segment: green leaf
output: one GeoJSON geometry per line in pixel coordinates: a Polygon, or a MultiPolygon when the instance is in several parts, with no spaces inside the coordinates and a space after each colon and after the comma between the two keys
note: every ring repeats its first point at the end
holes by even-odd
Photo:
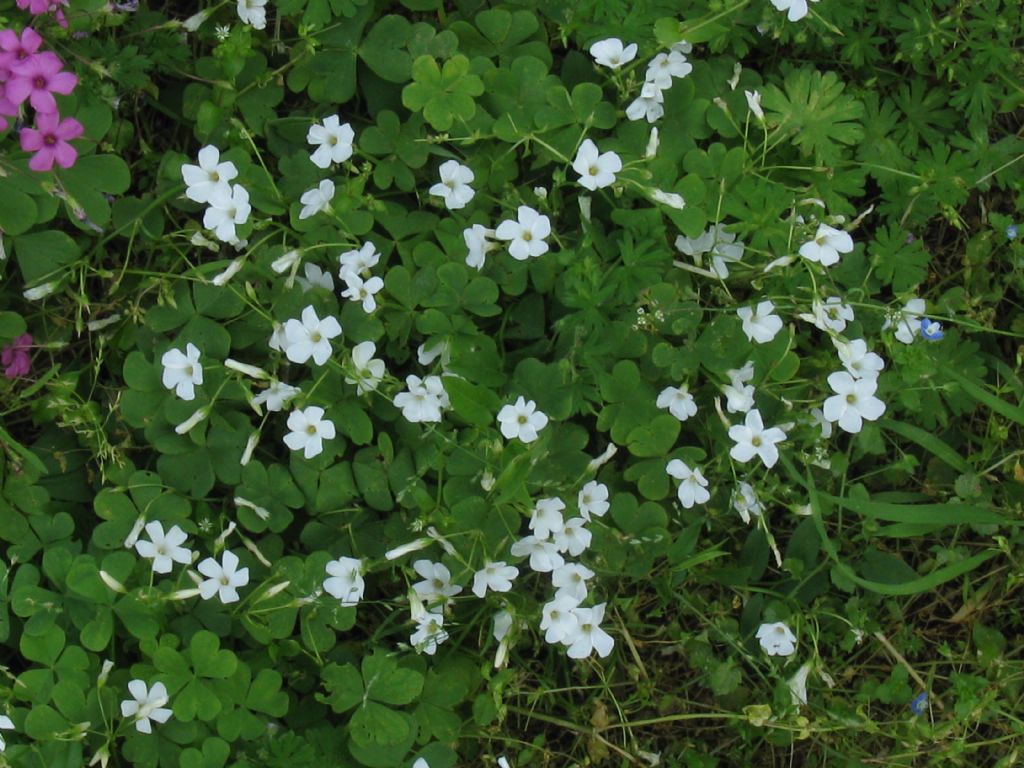
{"type": "Polygon", "coordinates": [[[65,267],[76,261],[82,255],[78,244],[63,232],[50,230],[28,234],[13,238],[14,250],[25,283],[31,286],[40,281],[56,279],[65,267]]]}
{"type": "Polygon", "coordinates": [[[283,679],[281,674],[274,670],[268,669],[261,669],[253,681],[245,698],[245,706],[249,709],[268,714],[274,717],[282,717],[287,713],[289,701],[287,693],[281,690],[283,679]]]}
{"type": "Polygon", "coordinates": [[[219,649],[219,638],[211,632],[205,630],[201,630],[192,637],[190,644],[190,656],[192,668],[198,676],[212,678],[226,678],[234,674],[237,664],[237,659],[232,651],[225,649],[219,649]]]}
{"type": "Polygon", "coordinates": [[[434,57],[425,55],[417,58],[412,65],[413,82],[405,87],[402,92],[403,105],[415,112],[422,112],[425,119],[437,130],[444,131],[449,130],[457,119],[464,121],[470,120],[477,110],[473,97],[481,95],[484,90],[483,82],[475,75],[469,73],[469,59],[461,55],[455,55],[440,67],[434,57]]]}
{"type": "Polygon", "coordinates": [[[369,701],[355,711],[349,724],[351,736],[355,743],[365,748],[373,746],[390,746],[399,744],[409,737],[410,727],[405,716],[377,702],[369,701]]]}
{"type": "Polygon", "coordinates": [[[330,694],[326,696],[317,693],[317,699],[323,703],[328,704],[335,713],[342,713],[350,709],[363,700],[364,694],[362,677],[357,669],[350,664],[341,665],[335,664],[329,664],[321,672],[322,682],[330,694]]]}
{"type": "Polygon", "coordinates": [[[3,203],[0,207],[0,230],[6,234],[12,236],[20,235],[29,230],[37,221],[37,207],[33,199],[27,194],[16,187],[12,181],[0,176],[0,199],[3,203]]]}
{"type": "Polygon", "coordinates": [[[413,670],[399,667],[395,660],[383,653],[376,653],[363,659],[362,672],[366,694],[371,699],[385,704],[402,705],[410,703],[422,693],[424,679],[422,674],[413,670]]]}
{"type": "Polygon", "coordinates": [[[629,450],[633,455],[644,458],[663,456],[671,451],[679,435],[681,424],[679,420],[670,414],[662,414],[652,419],[645,424],[636,427],[629,432],[627,438],[627,443],[629,450]]]}
{"type": "Polygon", "coordinates": [[[453,376],[443,377],[443,385],[450,398],[452,408],[457,415],[473,426],[484,427],[496,424],[497,413],[500,406],[500,401],[491,389],[471,383],[464,379],[453,376]]]}
{"type": "Polygon", "coordinates": [[[396,15],[387,15],[379,19],[360,44],[359,55],[371,70],[385,80],[396,83],[403,83],[409,80],[412,69],[412,58],[405,49],[411,33],[412,25],[406,18],[396,15]]]}

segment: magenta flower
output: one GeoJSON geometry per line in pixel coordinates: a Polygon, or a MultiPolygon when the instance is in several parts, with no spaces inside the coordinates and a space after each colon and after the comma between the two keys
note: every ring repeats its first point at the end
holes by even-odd
{"type": "Polygon", "coordinates": [[[18,113],[18,106],[14,104],[5,96],[5,84],[0,81],[0,131],[5,130],[9,126],[5,116],[16,116],[18,113]]]}
{"type": "Polygon", "coordinates": [[[31,366],[31,360],[28,351],[33,342],[32,336],[27,333],[17,337],[6,347],[0,353],[0,363],[5,367],[4,374],[6,378],[13,379],[25,376],[29,373],[31,366]]]}
{"type": "Polygon", "coordinates": [[[39,15],[56,9],[61,5],[65,5],[67,2],[54,2],[54,0],[17,0],[16,5],[23,10],[27,10],[33,15],[39,15]]]}
{"type": "Polygon", "coordinates": [[[51,171],[55,161],[61,168],[70,168],[77,160],[77,152],[67,141],[80,137],[84,131],[82,124],[74,118],[67,118],[62,121],[57,113],[41,113],[36,115],[36,128],[22,128],[20,135],[21,148],[25,151],[37,153],[30,159],[28,164],[31,169],[37,171],[51,171]]]}
{"type": "Polygon", "coordinates": [[[66,95],[73,91],[78,81],[76,76],[69,72],[63,71],[63,63],[57,55],[50,52],[41,52],[33,55],[12,67],[12,77],[6,86],[6,97],[16,104],[21,104],[27,99],[36,111],[42,113],[57,113],[57,106],[53,94],[58,93],[66,95]]]}
{"type": "Polygon", "coordinates": [[[42,42],[41,36],[30,27],[26,27],[22,32],[20,37],[12,30],[0,30],[0,69],[10,69],[32,57],[39,49],[42,42]]]}

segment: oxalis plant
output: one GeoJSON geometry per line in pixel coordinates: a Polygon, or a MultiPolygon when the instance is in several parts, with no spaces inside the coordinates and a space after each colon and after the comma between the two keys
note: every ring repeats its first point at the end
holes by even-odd
{"type": "Polygon", "coordinates": [[[23,0],[0,5],[0,342],[4,375],[0,502],[0,765],[65,766],[452,768],[456,766],[1013,765],[1021,727],[1019,635],[1022,410],[1019,210],[1022,11],[1016,2],[773,0],[548,3],[417,0],[242,0],[205,6],[23,0]]]}

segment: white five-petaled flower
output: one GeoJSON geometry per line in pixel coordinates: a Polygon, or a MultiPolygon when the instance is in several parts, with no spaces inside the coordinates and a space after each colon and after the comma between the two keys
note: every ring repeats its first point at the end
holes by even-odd
{"type": "Polygon", "coordinates": [[[479,224],[475,224],[463,231],[463,235],[468,251],[465,261],[466,265],[478,270],[482,269],[485,263],[487,253],[499,246],[487,238],[496,236],[494,231],[479,224]]]}
{"type": "Polygon", "coordinates": [[[303,206],[298,218],[302,220],[309,218],[322,211],[328,210],[335,193],[335,187],[334,182],[328,179],[320,182],[318,186],[304,192],[300,198],[300,202],[303,206]]]}
{"type": "Polygon", "coordinates": [[[424,379],[414,375],[410,375],[406,377],[407,390],[396,395],[393,401],[394,405],[402,410],[403,415],[409,422],[440,422],[442,418],[442,410],[448,406],[447,394],[439,376],[429,376],[424,379]]]}
{"type": "Polygon", "coordinates": [[[836,296],[831,296],[823,303],[817,300],[812,301],[812,313],[802,313],[797,317],[813,324],[820,330],[827,331],[842,332],[846,327],[847,323],[854,320],[854,313],[852,307],[842,303],[842,299],[836,296]]]}
{"type": "Polygon", "coordinates": [[[524,557],[529,556],[529,564],[531,569],[537,572],[550,572],[564,564],[564,559],[559,552],[555,543],[534,535],[529,535],[513,543],[510,548],[511,554],[516,557],[524,557]]]}
{"type": "Polygon", "coordinates": [[[568,554],[573,557],[578,557],[589,548],[592,540],[592,534],[586,527],[587,520],[582,517],[575,517],[565,521],[561,530],[552,533],[552,540],[560,554],[568,554]]]}
{"type": "Polygon", "coordinates": [[[327,563],[325,567],[328,578],[324,579],[322,586],[325,592],[340,600],[342,607],[355,607],[363,597],[365,584],[362,574],[363,560],[349,557],[341,557],[327,563]]]}
{"type": "Polygon", "coordinates": [[[744,94],[749,108],[754,114],[759,121],[764,121],[765,116],[761,104],[761,96],[760,92],[756,90],[752,91],[744,90],[744,94]]]}
{"type": "Polygon", "coordinates": [[[727,399],[726,408],[729,413],[746,412],[753,408],[755,390],[753,386],[747,383],[753,378],[753,362],[749,361],[740,369],[731,369],[726,372],[730,379],[730,383],[721,388],[727,399]]]}
{"type": "Polygon", "coordinates": [[[846,342],[833,339],[840,360],[848,372],[856,379],[877,379],[884,366],[884,360],[878,355],[867,350],[866,340],[857,339],[846,342]]]}
{"type": "Polygon", "coordinates": [[[175,394],[183,400],[190,401],[195,398],[194,386],[203,384],[203,369],[199,362],[200,350],[191,343],[187,343],[185,354],[177,349],[170,349],[163,354],[161,361],[163,366],[162,381],[165,388],[175,390],[175,394]]]}
{"type": "Polygon", "coordinates": [[[578,508],[583,519],[589,521],[591,515],[602,517],[606,514],[610,506],[608,501],[609,493],[607,486],[596,481],[589,481],[583,486],[578,495],[578,508]]]}
{"type": "Polygon", "coordinates": [[[624,46],[622,41],[617,38],[608,38],[594,43],[589,47],[589,52],[597,64],[613,69],[617,68],[632,61],[636,56],[639,47],[634,43],[624,46]]]}
{"type": "Polygon", "coordinates": [[[345,377],[346,383],[357,385],[357,394],[361,395],[376,390],[386,372],[386,366],[384,360],[372,358],[376,351],[376,347],[373,341],[364,341],[352,348],[352,364],[355,378],[345,377]]]}
{"type": "Polygon", "coordinates": [[[519,574],[519,570],[515,566],[510,566],[503,561],[487,562],[484,567],[475,573],[472,591],[479,599],[484,597],[488,589],[494,592],[509,592],[512,586],[512,582],[519,574]]]}
{"type": "Polygon", "coordinates": [[[333,439],[336,435],[336,430],[333,422],[323,418],[325,410],[317,406],[310,406],[304,409],[295,409],[290,414],[287,423],[290,433],[284,437],[285,444],[293,451],[303,450],[304,459],[312,459],[323,451],[323,439],[333,439]]]}
{"type": "Polygon", "coordinates": [[[752,517],[760,517],[763,512],[763,508],[759,500],[753,487],[747,482],[741,481],[734,490],[732,497],[732,503],[733,507],[738,513],[745,524],[749,524],[752,517]]]}
{"type": "Polygon", "coordinates": [[[204,146],[198,153],[199,165],[184,164],[181,168],[182,176],[187,186],[186,197],[198,203],[208,203],[212,192],[216,189],[229,186],[229,182],[239,175],[236,167],[231,161],[220,162],[220,152],[215,146],[204,146]]]}
{"type": "Polygon", "coordinates": [[[429,194],[442,197],[447,210],[457,210],[463,208],[474,198],[475,192],[469,185],[473,182],[475,177],[471,169],[455,160],[448,160],[439,167],[440,181],[429,188],[429,194]]]}
{"type": "Polygon", "coordinates": [[[237,0],[237,12],[239,17],[242,22],[251,26],[257,30],[263,30],[266,26],[266,8],[267,0],[237,0]]]}
{"type": "MultiPolygon", "coordinates": [[[[771,0],[772,5],[779,11],[788,11],[787,16],[789,21],[794,22],[803,18],[809,13],[808,0],[771,0]]],[[[809,0],[812,2],[817,2],[820,0],[809,0]]]]}
{"type": "Polygon", "coordinates": [[[413,567],[417,574],[421,576],[423,580],[412,585],[413,589],[420,598],[429,603],[440,600],[444,601],[462,592],[462,587],[452,583],[449,569],[444,564],[422,559],[414,562],[413,567]]]}
{"type": "Polygon", "coordinates": [[[282,411],[287,402],[299,394],[301,390],[298,388],[276,380],[272,380],[269,386],[260,392],[253,398],[252,403],[255,406],[266,404],[268,411],[277,412],[282,411]]]}
{"type": "Polygon", "coordinates": [[[589,138],[582,141],[572,165],[573,170],[580,175],[579,184],[592,191],[609,186],[615,182],[615,174],[622,170],[622,162],[617,153],[610,151],[600,153],[595,143],[589,138]]]}
{"type": "Polygon", "coordinates": [[[693,395],[689,392],[686,384],[682,384],[678,387],[667,387],[659,393],[656,402],[657,408],[667,408],[673,416],[682,422],[695,415],[698,409],[693,395]]]}
{"type": "Polygon", "coordinates": [[[501,222],[495,231],[495,235],[499,240],[509,241],[509,254],[517,260],[525,260],[531,257],[538,257],[548,251],[549,247],[545,240],[551,233],[550,221],[548,217],[527,206],[519,206],[517,210],[517,220],[508,219],[501,222]]]}
{"type": "Polygon", "coordinates": [[[710,494],[707,488],[708,482],[704,477],[699,468],[691,468],[679,459],[672,459],[666,467],[666,472],[671,476],[681,481],[677,493],[681,505],[685,508],[690,508],[697,504],[706,503],[710,498],[710,494]]]}
{"type": "Polygon", "coordinates": [[[699,263],[702,256],[707,253],[711,253],[711,269],[719,278],[724,279],[729,276],[728,264],[741,261],[745,248],[745,242],[736,242],[737,234],[725,231],[725,225],[718,223],[713,225],[697,238],[688,238],[681,235],[676,238],[675,247],[682,253],[692,257],[699,263]]]}
{"type": "Polygon", "coordinates": [[[296,363],[305,363],[312,357],[315,364],[322,365],[328,360],[332,352],[330,340],[342,334],[342,327],[332,315],[319,319],[312,304],[302,311],[301,320],[292,318],[287,321],[284,327],[285,346],[283,350],[290,361],[296,363]]]}
{"type": "Polygon", "coordinates": [[[345,281],[349,275],[353,274],[368,277],[372,268],[378,264],[381,256],[372,242],[367,241],[357,250],[346,251],[338,256],[340,266],[339,277],[345,281]]]}
{"type": "Polygon", "coordinates": [[[562,512],[565,508],[564,502],[556,497],[537,500],[528,525],[534,535],[541,539],[548,539],[554,533],[562,530],[564,523],[562,512]]]}
{"type": "Polygon", "coordinates": [[[602,603],[589,608],[576,607],[572,611],[576,618],[577,625],[576,630],[571,637],[563,641],[569,645],[567,654],[570,658],[579,659],[588,657],[595,650],[600,658],[606,658],[614,648],[614,640],[599,626],[604,617],[606,603],[602,603]]]}
{"type": "Polygon", "coordinates": [[[895,338],[905,344],[911,344],[920,332],[920,325],[921,317],[926,311],[926,303],[924,299],[915,297],[907,301],[904,307],[892,316],[887,318],[883,325],[883,330],[895,325],[895,338]]]}
{"type": "Polygon", "coordinates": [[[322,169],[327,169],[333,163],[341,163],[350,158],[353,153],[354,131],[348,123],[342,124],[338,115],[332,115],[325,118],[322,124],[315,124],[310,127],[307,134],[307,143],[317,146],[310,158],[313,164],[322,169]]]}
{"type": "Polygon", "coordinates": [[[448,633],[443,629],[444,617],[442,613],[438,612],[424,611],[417,619],[417,628],[410,636],[410,644],[419,652],[434,656],[439,645],[443,643],[448,637],[448,633]]]}
{"type": "Polygon", "coordinates": [[[775,308],[773,302],[768,299],[757,304],[756,308],[746,307],[738,307],[737,316],[741,319],[743,331],[750,341],[762,344],[770,342],[783,327],[783,320],[777,315],[773,314],[775,308]]]}
{"type": "Polygon", "coordinates": [[[545,632],[545,641],[551,644],[561,643],[574,639],[578,628],[578,620],[574,610],[580,602],[568,594],[563,593],[557,595],[542,607],[542,619],[539,628],[545,632]]]}
{"type": "Polygon", "coordinates": [[[548,423],[548,417],[542,412],[537,409],[536,404],[533,400],[527,401],[523,396],[519,396],[514,404],[507,404],[501,408],[497,416],[501,432],[505,438],[510,439],[518,438],[525,443],[529,443],[538,439],[538,434],[548,423]]]}
{"type": "Polygon", "coordinates": [[[731,426],[728,433],[735,444],[730,451],[730,456],[741,463],[745,463],[751,460],[755,455],[759,456],[767,469],[773,467],[780,455],[776,444],[786,439],[786,433],[778,427],[765,428],[759,410],[753,409],[746,413],[745,424],[731,426]]]}
{"type": "Polygon", "coordinates": [[[121,712],[123,717],[135,717],[135,726],[139,732],[148,734],[152,733],[151,721],[165,723],[171,716],[172,710],[165,707],[169,700],[166,687],[163,682],[156,682],[149,688],[142,679],[134,679],[128,683],[128,690],[133,699],[123,700],[120,705],[121,712]]]}
{"type": "Polygon", "coordinates": [[[788,626],[781,622],[761,624],[757,631],[756,636],[765,652],[771,656],[791,656],[796,650],[796,637],[788,626]]]}
{"type": "Polygon", "coordinates": [[[151,541],[141,540],[135,541],[135,549],[141,557],[153,560],[152,569],[155,573],[170,573],[174,562],[185,564],[191,563],[193,553],[188,549],[182,546],[187,539],[187,534],[177,525],[172,526],[165,534],[162,523],[158,521],[151,521],[145,525],[145,530],[151,541]]]}
{"type": "Polygon", "coordinates": [[[586,599],[588,592],[587,581],[594,577],[595,573],[584,565],[576,563],[567,563],[552,572],[552,585],[556,590],[556,596],[568,595],[578,603],[586,599]]]}
{"type": "Polygon", "coordinates": [[[249,201],[249,193],[240,185],[236,184],[230,185],[225,184],[212,190],[209,199],[209,206],[204,214],[203,226],[213,231],[218,240],[228,243],[237,243],[236,225],[245,224],[251,212],[251,207],[249,201]]]}
{"type": "Polygon", "coordinates": [[[828,398],[823,405],[823,415],[828,421],[837,423],[845,431],[856,434],[862,430],[863,420],[875,421],[883,415],[886,409],[884,403],[874,396],[877,386],[877,378],[867,378],[855,379],[846,370],[830,374],[827,380],[830,386],[836,394],[828,398]]]}
{"type": "Polygon", "coordinates": [[[218,563],[215,558],[209,557],[198,564],[197,568],[199,572],[208,578],[198,584],[201,597],[205,600],[210,600],[216,593],[223,604],[236,602],[240,599],[236,588],[246,586],[249,581],[249,571],[247,567],[239,568],[239,557],[229,550],[225,550],[222,557],[222,563],[218,563]]]}
{"type": "Polygon", "coordinates": [[[687,61],[686,56],[679,51],[674,50],[667,53],[663,52],[656,55],[649,63],[645,78],[646,82],[655,84],[661,91],[671,88],[673,79],[686,77],[693,69],[691,64],[687,61]]]}
{"type": "Polygon", "coordinates": [[[345,276],[346,288],[341,292],[342,297],[361,303],[363,311],[369,314],[373,313],[377,307],[375,296],[384,286],[383,280],[378,276],[372,276],[365,280],[358,274],[351,273],[345,276]]]}
{"type": "Polygon", "coordinates": [[[304,277],[295,277],[296,281],[305,292],[315,288],[322,288],[329,292],[333,292],[334,288],[334,282],[331,273],[323,270],[318,265],[308,262],[304,266],[304,277]]]}
{"type": "Polygon", "coordinates": [[[664,115],[664,96],[662,90],[654,83],[647,82],[642,85],[640,95],[626,108],[626,115],[629,120],[634,121],[645,119],[650,123],[654,123],[664,115]]]}
{"type": "Polygon", "coordinates": [[[820,223],[814,239],[803,244],[799,250],[800,255],[809,261],[819,263],[827,267],[838,263],[841,255],[852,251],[854,246],[851,236],[846,232],[820,223]]]}

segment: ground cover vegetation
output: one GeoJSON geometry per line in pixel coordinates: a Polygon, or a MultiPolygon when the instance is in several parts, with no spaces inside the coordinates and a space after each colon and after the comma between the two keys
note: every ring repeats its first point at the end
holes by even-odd
{"type": "Polygon", "coordinates": [[[0,764],[18,766],[453,768],[457,766],[1012,766],[1024,759],[1022,619],[1024,249],[1020,243],[1023,78],[1021,5],[1015,0],[638,0],[634,1],[236,0],[206,4],[87,0],[0,1],[0,396],[0,764]]]}

